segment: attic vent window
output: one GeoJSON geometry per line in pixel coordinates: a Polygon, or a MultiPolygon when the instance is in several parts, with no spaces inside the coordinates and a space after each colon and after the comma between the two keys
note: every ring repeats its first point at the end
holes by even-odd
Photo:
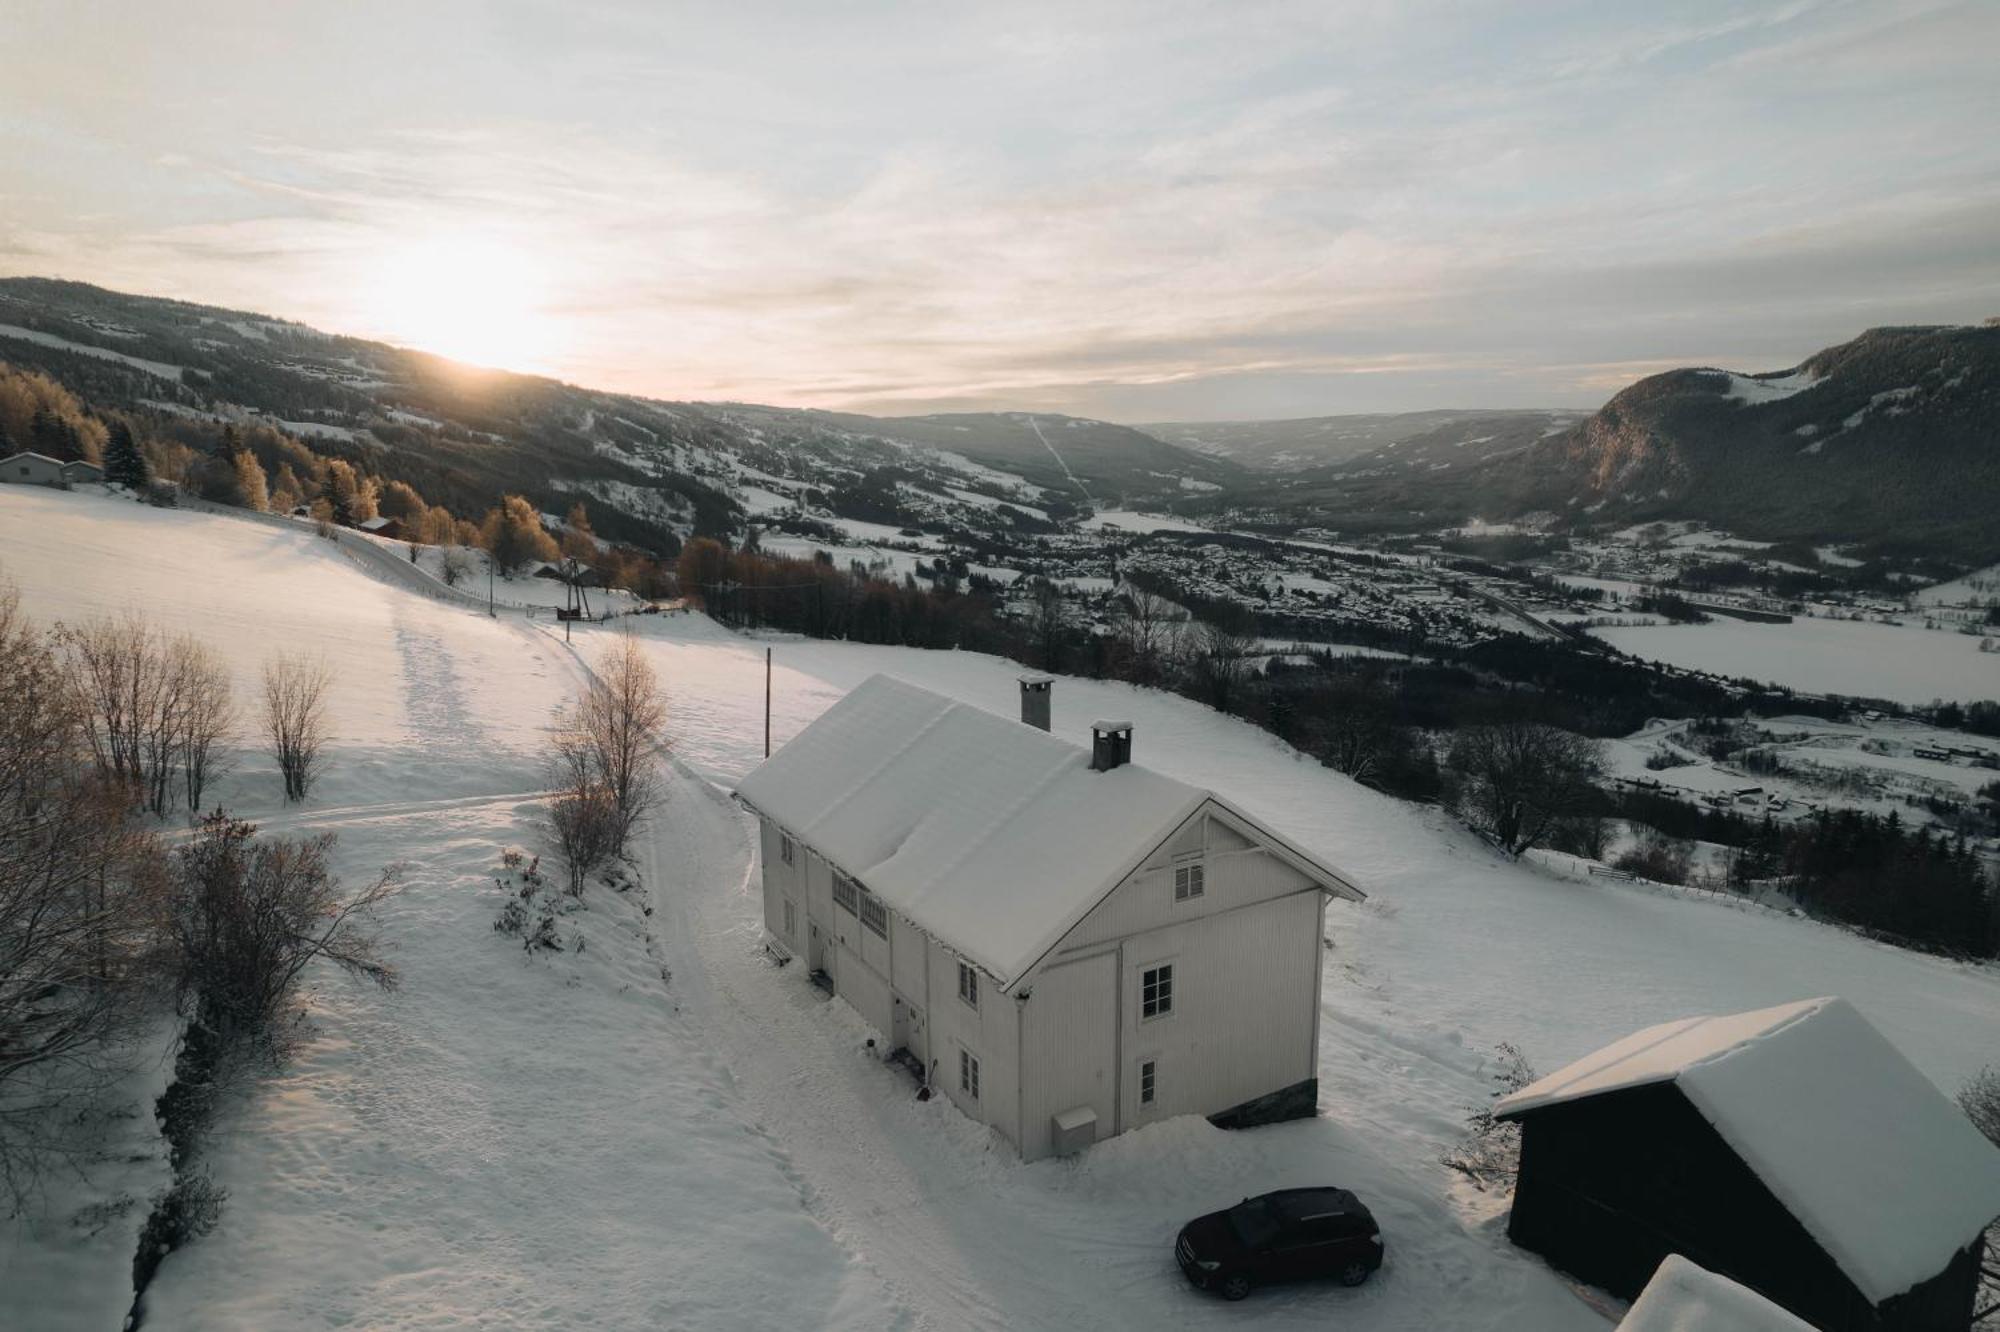
{"type": "Polygon", "coordinates": [[[864,926],[882,938],[888,938],[888,920],[886,908],[882,902],[871,894],[863,892],[859,896],[859,916],[864,926]]]}
{"type": "Polygon", "coordinates": [[[832,894],[835,904],[851,914],[858,914],[858,891],[854,882],[844,876],[836,875],[832,883],[832,894]]]}
{"type": "Polygon", "coordinates": [[[976,1009],[979,1003],[979,982],[978,973],[971,967],[961,962],[958,966],[958,996],[970,1006],[976,1009]]]}
{"type": "Polygon", "coordinates": [[[1205,889],[1205,869],[1202,863],[1196,861],[1175,866],[1174,897],[1175,902],[1183,902],[1203,896],[1205,889]]]}

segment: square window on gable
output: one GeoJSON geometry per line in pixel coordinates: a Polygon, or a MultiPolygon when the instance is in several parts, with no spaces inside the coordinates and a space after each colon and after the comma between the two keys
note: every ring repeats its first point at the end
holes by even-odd
{"type": "Polygon", "coordinates": [[[1205,868],[1201,861],[1193,860],[1176,864],[1174,871],[1174,901],[1180,902],[1202,897],[1205,891],[1205,868]]]}

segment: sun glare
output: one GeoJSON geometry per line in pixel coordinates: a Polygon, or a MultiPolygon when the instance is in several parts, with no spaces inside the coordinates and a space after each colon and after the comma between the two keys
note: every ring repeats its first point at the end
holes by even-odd
{"type": "Polygon", "coordinates": [[[550,322],[541,312],[545,281],[533,259],[516,247],[483,238],[437,236],[395,252],[383,263],[368,299],[368,315],[384,337],[397,343],[483,366],[510,369],[542,369],[553,344],[550,322]]]}

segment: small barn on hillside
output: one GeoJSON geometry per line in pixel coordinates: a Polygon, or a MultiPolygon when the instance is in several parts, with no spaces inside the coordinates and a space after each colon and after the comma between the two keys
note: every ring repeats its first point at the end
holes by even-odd
{"type": "Polygon", "coordinates": [[[0,480],[8,483],[56,486],[64,485],[64,467],[60,460],[36,452],[19,452],[0,460],[0,480]]]}
{"type": "Polygon", "coordinates": [[[1827,1332],[1965,1327],[1972,1309],[1986,1226],[2000,1213],[2000,1156],[1960,1111],[1849,1004],[1826,997],[1730,1016],[1685,1019],[1642,1030],[1502,1099],[1494,1113],[1522,1128],[1521,1156],[1509,1238],[1576,1276],[1630,1299],[1673,1252],[1739,1282],[1827,1332]]]}
{"type": "Polygon", "coordinates": [[[98,465],[85,460],[76,459],[67,461],[62,464],[62,472],[64,481],[69,484],[90,484],[102,482],[104,476],[103,469],[98,465]]]}
{"type": "Polygon", "coordinates": [[[878,674],[863,683],[742,780],[737,796],[761,818],[765,923],[775,949],[798,957],[881,1033],[884,1053],[901,1054],[968,1115],[999,1130],[1027,1160],[1072,1149],[1165,1117],[1195,1113],[1235,1126],[1315,1113],[1325,900],[1363,897],[1343,876],[1219,796],[1132,764],[1132,726],[1099,721],[1088,749],[1047,733],[1049,679],[1023,680],[1019,722],[878,674]]]}
{"type": "Polygon", "coordinates": [[[1724,1276],[1710,1272],[1680,1255],[1670,1255],[1661,1265],[1620,1324],[1617,1332],[1816,1332],[1809,1325],[1763,1297],[1724,1276]]]}
{"type": "Polygon", "coordinates": [[[398,519],[385,515],[379,515],[372,518],[360,521],[354,524],[357,529],[374,536],[389,540],[402,540],[406,533],[405,524],[398,519]]]}

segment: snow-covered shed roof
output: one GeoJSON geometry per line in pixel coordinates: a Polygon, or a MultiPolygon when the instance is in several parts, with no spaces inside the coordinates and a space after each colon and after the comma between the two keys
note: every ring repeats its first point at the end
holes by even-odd
{"type": "Polygon", "coordinates": [[[1037,729],[881,674],[863,682],[743,779],[736,792],[745,803],[789,831],[912,923],[1010,988],[1177,827],[1211,800],[1328,891],[1359,900],[1363,895],[1344,878],[1213,794],[1128,762],[1104,772],[1090,768],[1090,751],[1037,729]]]}
{"type": "Polygon", "coordinates": [[[1934,1276],[2000,1213],[2000,1151],[1861,1014],[1841,998],[1820,998],[1740,1014],[1683,1019],[1640,1030],[1500,1100],[1494,1113],[1505,1119],[1598,1094],[1671,1081],[1870,1300],[1878,1304],[1934,1276]]]}
{"type": "Polygon", "coordinates": [[[1620,1324],[1617,1332],[1815,1332],[1812,1326],[1755,1292],[1726,1277],[1713,1273],[1680,1255],[1668,1255],[1620,1324]]]}

